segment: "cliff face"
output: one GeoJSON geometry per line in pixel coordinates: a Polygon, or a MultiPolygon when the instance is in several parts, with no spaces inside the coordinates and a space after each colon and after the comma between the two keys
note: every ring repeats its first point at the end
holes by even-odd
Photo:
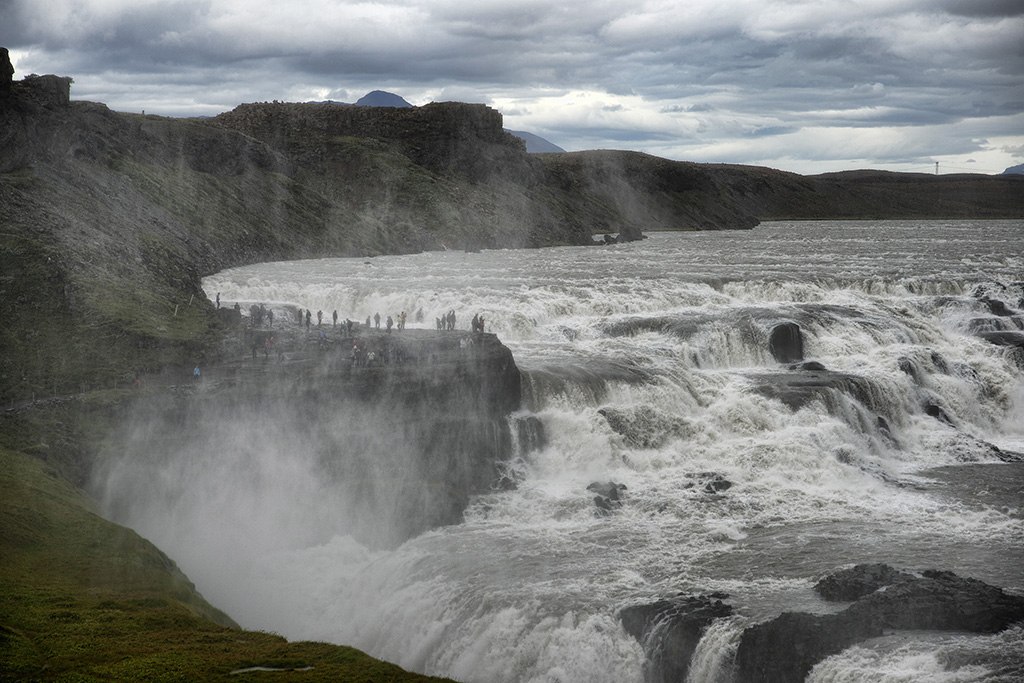
{"type": "Polygon", "coordinates": [[[90,490],[123,523],[181,516],[184,509],[200,509],[204,519],[237,519],[237,535],[283,534],[281,527],[290,523],[289,537],[350,535],[371,546],[393,546],[434,527],[459,522],[471,496],[490,491],[500,479],[499,465],[513,457],[509,415],[520,406],[520,375],[509,350],[490,334],[409,330],[392,333],[361,329],[352,337],[341,337],[328,325],[328,340],[320,342],[315,331],[279,326],[274,329],[238,328],[238,336],[257,341],[272,336],[282,355],[250,354],[246,343],[237,343],[224,362],[203,365],[200,382],[190,377],[146,377],[92,469],[90,490]],[[264,521],[260,509],[280,503],[280,490],[296,490],[285,504],[288,513],[264,521]],[[351,362],[353,343],[374,356],[372,361],[351,362]]]}
{"type": "Polygon", "coordinates": [[[761,168],[674,162],[639,153],[611,151],[528,155],[521,140],[503,131],[500,113],[481,105],[442,103],[405,109],[324,104],[248,104],[208,121],[113,113],[105,105],[69,100],[70,78],[43,76],[3,82],[0,92],[0,256],[4,277],[0,294],[0,402],[128,383],[135,372],[203,360],[220,332],[200,285],[200,276],[231,266],[276,259],[414,252],[420,250],[591,244],[595,233],[610,232],[634,240],[650,229],[750,228],[760,220],[779,218],[1008,217],[1024,215],[1024,177],[925,176],[871,172],[808,177],[761,168]]]}

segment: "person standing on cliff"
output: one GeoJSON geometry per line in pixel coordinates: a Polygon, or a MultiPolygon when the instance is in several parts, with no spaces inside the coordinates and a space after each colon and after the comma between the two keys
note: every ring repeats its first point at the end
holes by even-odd
{"type": "Polygon", "coordinates": [[[374,314],[374,317],[375,327],[378,331],[380,328],[380,316],[379,312],[378,312],[374,314]]]}
{"type": "Polygon", "coordinates": [[[333,326],[337,328],[338,317],[338,313],[336,309],[333,312],[333,326]]]}
{"type": "Polygon", "coordinates": [[[394,322],[391,315],[388,315],[386,320],[386,324],[387,332],[390,333],[394,322]]]}

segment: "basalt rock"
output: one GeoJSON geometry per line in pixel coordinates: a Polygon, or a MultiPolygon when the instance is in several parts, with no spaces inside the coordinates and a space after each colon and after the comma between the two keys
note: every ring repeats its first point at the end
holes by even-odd
{"type": "Polygon", "coordinates": [[[204,365],[198,383],[181,371],[177,377],[143,377],[147,391],[134,399],[123,428],[110,437],[115,453],[139,453],[135,465],[156,471],[170,463],[181,463],[238,447],[259,450],[261,442],[294,445],[315,460],[319,484],[337,493],[336,510],[346,533],[369,545],[391,548],[429,529],[460,522],[471,497],[493,491],[501,464],[514,457],[508,415],[519,409],[521,376],[509,350],[492,334],[406,330],[389,334],[374,330],[341,339],[334,331],[324,340],[302,328],[247,328],[239,332],[236,356],[204,365]],[[367,350],[365,356],[351,353],[354,345],[367,350]],[[147,424],[147,430],[132,430],[131,424],[147,424]],[[261,351],[273,334],[269,354],[261,351]]]}
{"type": "Polygon", "coordinates": [[[697,596],[682,596],[659,601],[655,603],[624,608],[619,615],[625,630],[641,643],[647,655],[645,666],[645,680],[649,683],[666,683],[686,680],[692,656],[707,627],[717,619],[730,616],[734,609],[722,600],[728,596],[721,594],[697,596]]]}
{"type": "Polygon", "coordinates": [[[845,610],[836,614],[785,613],[769,621],[746,629],[741,638],[736,657],[738,679],[748,683],[800,683],[819,661],[864,640],[882,635],[885,630],[928,630],[996,633],[1024,619],[1024,597],[1010,595],[998,588],[973,579],[959,577],[950,572],[926,571],[917,577],[878,565],[864,565],[861,569],[843,573],[841,577],[823,580],[826,585],[846,586],[850,595],[875,587],[845,610]]]}
{"type": "Polygon", "coordinates": [[[912,579],[913,575],[896,570],[886,564],[862,564],[847,570],[840,571],[824,578],[817,583],[814,588],[826,601],[853,601],[870,594],[879,589],[901,581],[912,579]]]}
{"type": "Polygon", "coordinates": [[[10,93],[13,79],[13,75],[15,71],[10,59],[9,52],[7,48],[0,47],[0,96],[4,96],[10,93]]]}
{"type": "Polygon", "coordinates": [[[781,363],[792,363],[802,361],[804,357],[803,340],[801,330],[798,324],[794,322],[786,322],[776,325],[771,331],[769,341],[769,348],[774,358],[781,363]]]}
{"type": "Polygon", "coordinates": [[[694,478],[696,482],[687,484],[686,488],[700,487],[705,493],[714,494],[728,490],[733,484],[722,475],[716,472],[699,472],[687,474],[688,476],[694,478]]]}
{"type": "Polygon", "coordinates": [[[591,491],[597,494],[594,499],[594,502],[601,514],[608,514],[619,508],[622,503],[619,494],[627,488],[624,484],[620,484],[610,481],[608,482],[593,482],[587,486],[587,490],[591,491]]]}

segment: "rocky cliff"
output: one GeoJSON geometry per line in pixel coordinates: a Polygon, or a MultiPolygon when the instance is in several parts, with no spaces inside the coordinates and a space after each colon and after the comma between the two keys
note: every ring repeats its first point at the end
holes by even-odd
{"type": "Polygon", "coordinates": [[[0,58],[0,253],[3,269],[0,291],[0,403],[126,384],[135,373],[204,359],[221,332],[200,286],[200,276],[231,266],[273,259],[411,252],[428,249],[466,249],[594,243],[594,233],[617,233],[621,239],[636,239],[649,229],[748,228],[768,218],[1024,216],[1024,177],[936,176],[864,172],[807,177],[762,168],[675,162],[638,153],[609,151],[529,155],[520,139],[503,131],[501,114],[482,105],[443,103],[404,108],[272,103],[242,105],[213,119],[175,119],[113,112],[101,104],[71,100],[69,78],[37,75],[13,81],[9,60],[0,58]]]}

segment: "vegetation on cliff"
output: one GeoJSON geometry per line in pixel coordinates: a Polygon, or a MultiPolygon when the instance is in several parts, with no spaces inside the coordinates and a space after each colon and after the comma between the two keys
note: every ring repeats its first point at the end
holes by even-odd
{"type": "Polygon", "coordinates": [[[95,514],[82,494],[35,457],[0,447],[0,582],[0,679],[34,681],[243,681],[266,675],[269,669],[278,681],[436,681],[447,680],[412,674],[352,648],[313,642],[290,642],[274,634],[239,630],[228,617],[206,603],[170,558],[129,529],[107,522],[95,514]]]}

